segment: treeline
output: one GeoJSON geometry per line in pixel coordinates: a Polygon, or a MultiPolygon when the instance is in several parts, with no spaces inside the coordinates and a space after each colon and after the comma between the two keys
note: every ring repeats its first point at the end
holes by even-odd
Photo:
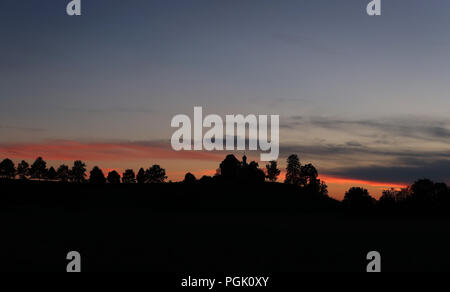
{"type": "Polygon", "coordinates": [[[136,176],[133,169],[128,169],[121,175],[116,171],[111,171],[105,176],[102,170],[96,166],[89,172],[89,177],[87,174],[86,164],[79,160],[75,161],[72,167],[63,164],[56,169],[53,167],[47,168],[47,164],[42,157],[38,157],[31,166],[25,161],[21,161],[16,167],[13,161],[9,159],[4,159],[0,164],[0,178],[5,179],[11,179],[49,181],[58,181],[66,183],[85,183],[87,182],[95,184],[109,183],[114,184],[121,183],[163,183],[167,178],[165,170],[158,165],[154,165],[146,170],[141,168],[136,176]]]}
{"type": "Polygon", "coordinates": [[[450,207],[450,188],[444,183],[436,183],[428,179],[420,179],[415,182],[409,187],[401,189],[392,189],[383,191],[382,196],[377,200],[370,195],[367,189],[357,187],[353,187],[346,192],[342,205],[348,209],[366,212],[377,209],[385,211],[390,211],[397,212],[403,210],[412,210],[445,211],[447,214],[450,207]]]}
{"type": "MultiPolygon", "coordinates": [[[[167,179],[166,171],[158,165],[154,165],[147,169],[140,168],[136,175],[133,169],[128,169],[121,175],[116,171],[109,172],[106,176],[100,168],[96,166],[87,174],[86,164],[79,160],[74,162],[72,167],[63,164],[56,169],[52,167],[47,168],[47,163],[39,156],[31,166],[25,161],[20,162],[16,167],[12,160],[4,159],[0,164],[0,179],[6,179],[59,181],[64,183],[119,184],[132,184],[165,183],[167,179]]],[[[393,189],[385,190],[378,201],[370,195],[367,189],[356,187],[350,188],[346,193],[342,202],[345,207],[358,210],[368,210],[377,206],[381,207],[386,210],[402,207],[416,206],[437,208],[444,207],[450,207],[450,188],[444,183],[436,183],[427,179],[422,179],[417,181],[409,187],[399,190],[393,189]]],[[[214,176],[204,176],[198,179],[191,173],[186,174],[183,183],[188,184],[232,183],[243,184],[258,184],[267,182],[276,182],[281,172],[276,161],[272,161],[266,165],[264,170],[259,167],[258,163],[254,161],[248,162],[245,155],[240,162],[234,155],[228,155],[220,164],[214,176]]],[[[326,184],[318,178],[319,174],[316,168],[311,164],[302,165],[298,156],[294,154],[287,158],[286,176],[283,183],[297,186],[301,193],[320,196],[328,197],[328,189],[326,184]]]]}
{"type": "Polygon", "coordinates": [[[439,209],[440,208],[450,208],[450,188],[444,183],[440,182],[436,183],[428,179],[419,179],[409,187],[399,190],[395,190],[393,189],[384,191],[378,202],[379,205],[387,209],[397,207],[419,206],[425,208],[439,209]]]}
{"type": "MultiPolygon", "coordinates": [[[[79,160],[75,161],[72,167],[65,165],[61,165],[56,169],[53,167],[47,168],[47,164],[42,157],[38,157],[31,166],[25,161],[21,161],[16,167],[13,161],[9,159],[4,159],[0,164],[0,178],[6,179],[35,180],[43,180],[78,183],[90,182],[91,183],[164,183],[167,179],[166,171],[158,165],[154,165],[147,169],[141,168],[136,175],[133,169],[128,169],[121,175],[116,171],[109,172],[106,176],[100,168],[96,166],[90,171],[88,175],[85,163],[79,160]]],[[[214,176],[204,176],[198,180],[192,173],[187,173],[184,180],[185,183],[204,182],[258,183],[267,181],[272,182],[276,182],[281,172],[276,161],[272,161],[266,165],[264,170],[260,168],[257,162],[253,161],[248,163],[245,155],[240,162],[234,155],[228,155],[220,164],[214,176]]],[[[286,178],[285,183],[297,185],[302,188],[326,195],[327,193],[327,186],[318,179],[318,171],[312,164],[302,165],[297,155],[292,155],[287,159],[286,178]]]]}

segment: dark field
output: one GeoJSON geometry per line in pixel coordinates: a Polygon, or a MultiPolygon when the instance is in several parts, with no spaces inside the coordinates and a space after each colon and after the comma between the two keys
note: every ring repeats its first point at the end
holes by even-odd
{"type": "Polygon", "coordinates": [[[373,250],[381,252],[383,271],[448,271],[450,238],[449,219],[444,211],[390,210],[373,209],[362,212],[353,212],[342,207],[341,203],[325,197],[310,196],[289,185],[267,183],[255,186],[235,185],[187,185],[183,184],[139,185],[105,185],[101,186],[65,184],[46,182],[13,182],[1,183],[0,201],[1,243],[0,257],[1,269],[8,271],[66,271],[66,254],[73,250],[81,253],[83,271],[229,272],[324,271],[366,271],[366,254],[373,250]]]}

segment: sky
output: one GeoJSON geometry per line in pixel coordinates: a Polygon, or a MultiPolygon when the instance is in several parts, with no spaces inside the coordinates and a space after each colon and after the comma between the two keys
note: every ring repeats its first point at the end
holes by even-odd
{"type": "MultiPolygon", "coordinates": [[[[382,0],[382,17],[369,17],[366,13],[367,0],[278,0],[168,0],[156,1],[82,0],[82,17],[66,16],[66,0],[1,0],[0,5],[0,158],[31,161],[41,155],[52,165],[69,164],[76,159],[86,161],[89,167],[97,165],[106,170],[148,167],[157,163],[167,169],[170,180],[180,180],[188,170],[198,176],[214,173],[225,154],[214,152],[174,152],[169,145],[174,129],[170,127],[171,118],[179,113],[193,116],[193,106],[202,106],[206,114],[280,114],[280,166],[284,169],[286,157],[295,152],[303,163],[313,163],[329,186],[330,195],[340,199],[350,186],[365,186],[376,198],[385,188],[405,186],[420,178],[426,177],[439,181],[450,182],[450,16],[450,2],[442,0],[382,0]]],[[[253,159],[258,159],[259,153],[246,153],[253,159]]]]}

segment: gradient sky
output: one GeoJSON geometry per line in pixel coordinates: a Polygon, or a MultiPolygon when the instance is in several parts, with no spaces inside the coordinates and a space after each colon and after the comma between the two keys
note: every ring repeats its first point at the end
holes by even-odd
{"type": "Polygon", "coordinates": [[[213,174],[224,153],[176,153],[170,149],[170,121],[175,114],[193,115],[193,106],[203,106],[207,114],[279,114],[281,122],[281,167],[289,154],[298,153],[303,163],[313,162],[329,185],[331,196],[341,198],[346,188],[355,185],[367,187],[377,197],[383,188],[404,186],[423,176],[450,183],[450,2],[442,0],[382,0],[383,16],[370,18],[364,11],[369,0],[292,0],[172,0],[154,1],[82,0],[83,17],[70,17],[65,14],[66,0],[1,0],[0,6],[0,158],[26,159],[30,162],[40,154],[53,165],[80,159],[106,169],[145,168],[157,162],[168,170],[170,179],[178,180],[187,172],[213,174]]]}

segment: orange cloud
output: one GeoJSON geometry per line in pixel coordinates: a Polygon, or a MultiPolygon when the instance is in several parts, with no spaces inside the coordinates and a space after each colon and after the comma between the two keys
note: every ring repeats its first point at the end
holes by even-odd
{"type": "Polygon", "coordinates": [[[407,185],[400,183],[378,182],[374,181],[356,180],[358,179],[345,178],[330,176],[325,175],[321,175],[319,178],[327,183],[334,184],[341,184],[346,185],[350,184],[359,185],[368,185],[374,187],[395,188],[399,189],[407,187],[407,185]]]}

